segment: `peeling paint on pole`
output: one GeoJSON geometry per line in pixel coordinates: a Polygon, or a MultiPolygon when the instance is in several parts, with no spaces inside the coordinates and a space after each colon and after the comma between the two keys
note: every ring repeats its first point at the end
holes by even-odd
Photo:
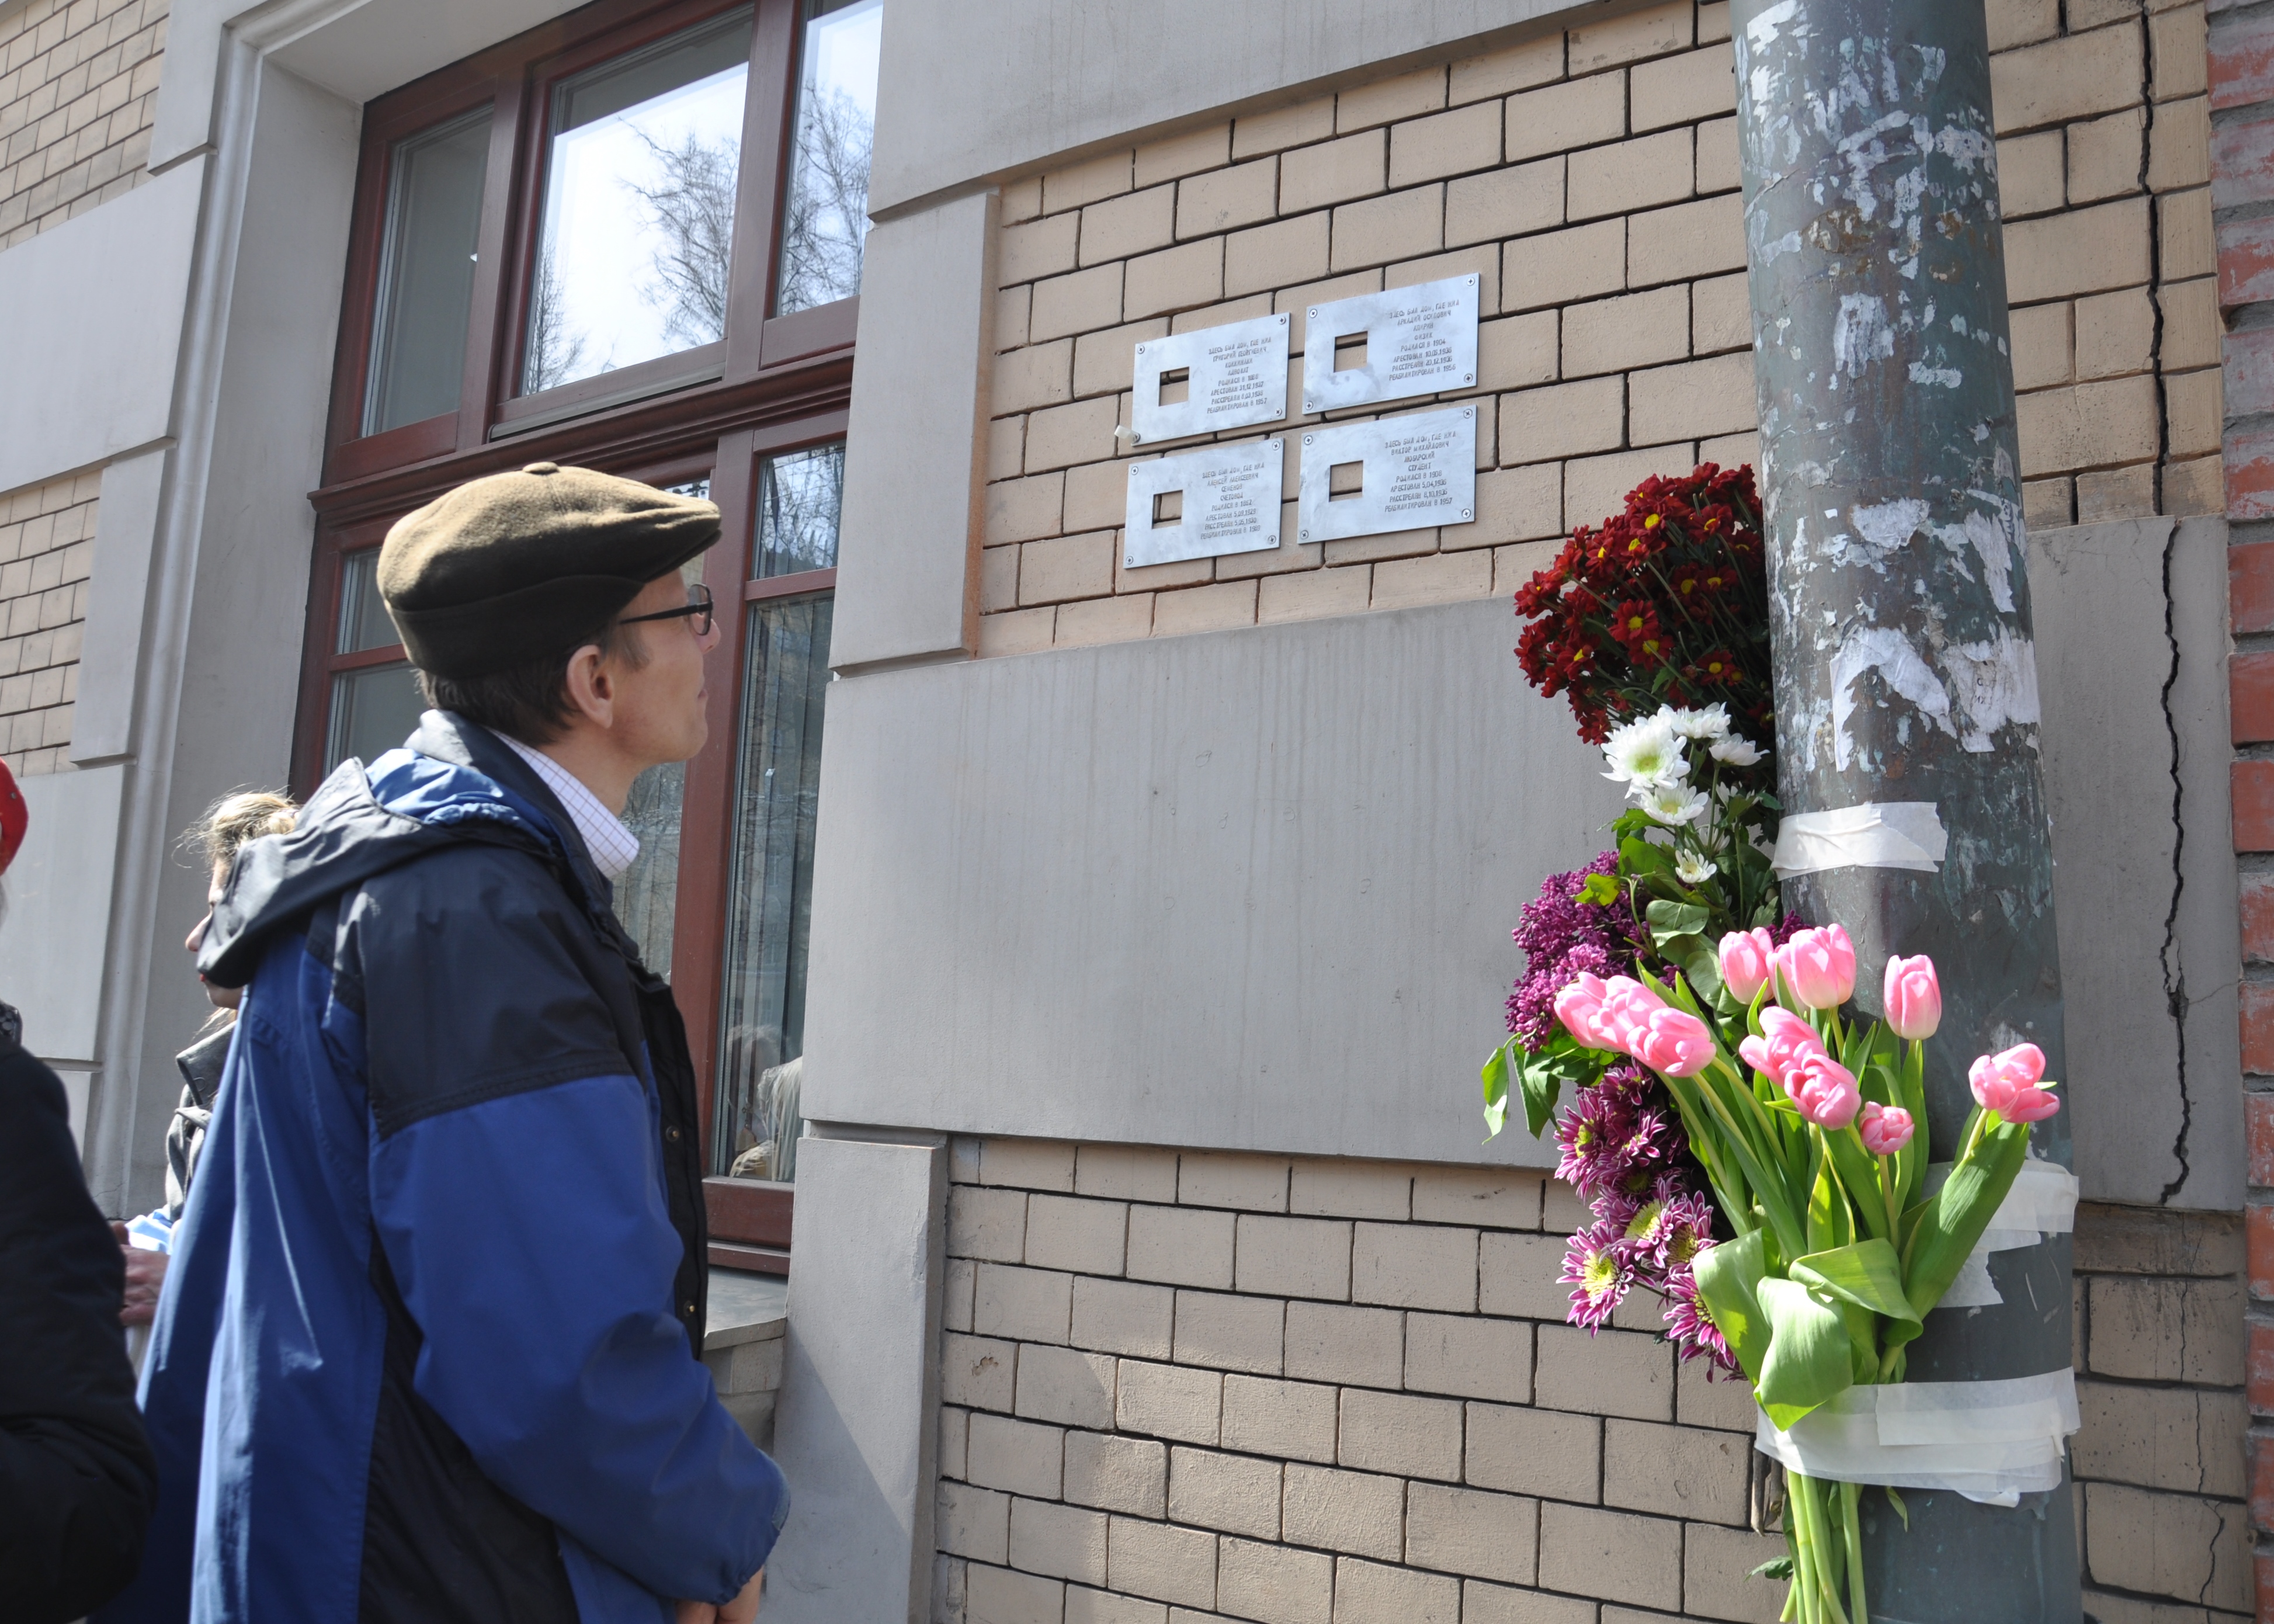
{"type": "MultiPolygon", "coordinates": [[[[2066,1079],[2049,836],[2038,759],[2038,700],[2026,567],[1984,17],[1981,0],[1736,0],[1733,10],[1761,443],[1759,481],[1769,536],[1781,793],[1793,812],[1894,801],[1934,802],[1950,838],[1936,874],[1846,867],[1789,882],[1787,900],[1813,920],[1846,923],[1864,960],[1860,1002],[1876,1007],[1880,967],[1890,952],[1931,952],[1942,972],[1946,1014],[1927,1080],[1933,1154],[1946,1161],[1971,1102],[1962,1069],[1973,1055],[2029,1040],[2066,1079]]],[[[2076,1624],[2082,1614],[2073,1505],[2067,1486],[2005,1510],[1944,1493],[1907,1492],[1908,1532],[1877,1492],[1864,1497],[1872,1617],[1887,1624],[2076,1624]]],[[[2070,1364],[2070,1248],[2067,1236],[1991,1259],[2000,1306],[1937,1311],[1909,1359],[1913,1380],[1988,1380],[2063,1369],[2070,1364]]],[[[2067,1109],[2035,1132],[2035,1154],[2070,1163],[2067,1109]]]]}

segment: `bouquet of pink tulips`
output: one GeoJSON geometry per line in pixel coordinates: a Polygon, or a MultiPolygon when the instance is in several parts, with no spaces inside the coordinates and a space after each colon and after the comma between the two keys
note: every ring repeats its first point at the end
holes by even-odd
{"type": "MultiPolygon", "coordinates": [[[[1969,1075],[1976,1101],[1951,1177],[1929,1194],[1924,1138],[1924,1044],[1939,1025],[1942,997],[1933,966],[1924,956],[1888,961],[1884,989],[1885,1023],[1863,1024],[1841,1011],[1854,991],[1856,959],[1846,932],[1838,925],[1801,931],[1780,947],[1764,929],[1724,935],[1715,959],[1718,984],[1702,999],[1680,974],[1578,975],[1554,996],[1555,1015],[1575,1043],[1600,1058],[1627,1055],[1660,1079],[1711,1187],[1721,1223],[1690,1259],[1698,1304],[1747,1376],[1769,1421],[1784,1432],[1850,1386],[1901,1381],[1905,1352],[1981,1237],[2024,1162],[2029,1125],[2058,1110],[2039,1049],[2027,1043],[1974,1060],[1969,1075]]],[[[1789,1618],[1811,1624],[1863,1624],[1866,1617],[1856,1512],[1858,1485],[1788,1477],[1789,1618]]]]}

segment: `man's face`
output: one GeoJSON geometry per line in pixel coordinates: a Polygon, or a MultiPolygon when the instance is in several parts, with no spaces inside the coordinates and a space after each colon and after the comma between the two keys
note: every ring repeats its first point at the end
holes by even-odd
{"type": "MultiPolygon", "coordinates": [[[[200,920],[185,939],[184,946],[194,959],[211,925],[213,907],[221,900],[230,866],[223,862],[215,864],[210,876],[207,914],[200,920]]],[[[236,1009],[241,1004],[243,989],[220,987],[200,978],[200,983],[210,1002],[218,1009],[236,1009]]]]}
{"type": "MultiPolygon", "coordinates": [[[[699,752],[706,738],[704,657],[721,635],[717,624],[699,637],[695,630],[698,616],[624,627],[622,639],[636,639],[648,658],[636,670],[620,653],[605,663],[614,696],[615,723],[611,730],[626,753],[651,765],[687,760],[699,752]]],[[[689,602],[688,583],[676,571],[650,583],[621,613],[625,619],[671,610],[689,602]]]]}

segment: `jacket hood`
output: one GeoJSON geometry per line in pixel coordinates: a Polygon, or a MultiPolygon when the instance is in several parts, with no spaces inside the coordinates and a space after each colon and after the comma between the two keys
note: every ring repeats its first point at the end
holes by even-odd
{"type": "Polygon", "coordinates": [[[336,769],[305,804],[291,833],[251,841],[235,861],[198,958],[199,973],[218,986],[242,987],[251,979],[267,936],[375,876],[447,845],[470,840],[521,847],[549,863],[585,905],[608,893],[565,811],[525,763],[484,730],[448,712],[429,710],[407,744],[365,764],[351,757],[336,769]]]}

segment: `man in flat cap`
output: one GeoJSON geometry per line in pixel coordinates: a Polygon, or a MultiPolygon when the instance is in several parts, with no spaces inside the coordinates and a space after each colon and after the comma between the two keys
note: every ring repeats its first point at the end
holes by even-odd
{"type": "Polygon", "coordinates": [[[161,1472],[160,1507],[137,1584],[102,1617],[217,1624],[601,1624],[749,1620],[789,1500],[781,1476],[719,1404],[701,1362],[706,1259],[693,1076],[680,1016],[612,913],[611,886],[637,854],[619,813],[641,771],[694,756],[705,739],[704,656],[716,641],[708,599],[681,571],[720,535],[716,507],[591,471],[542,463],[467,484],[398,523],[381,548],[377,582],[433,706],[404,748],[340,767],[309,801],[293,833],[253,842],[236,861],[199,960],[208,981],[246,988],[239,1025],[153,1332],[143,1396],[161,1472]]]}

